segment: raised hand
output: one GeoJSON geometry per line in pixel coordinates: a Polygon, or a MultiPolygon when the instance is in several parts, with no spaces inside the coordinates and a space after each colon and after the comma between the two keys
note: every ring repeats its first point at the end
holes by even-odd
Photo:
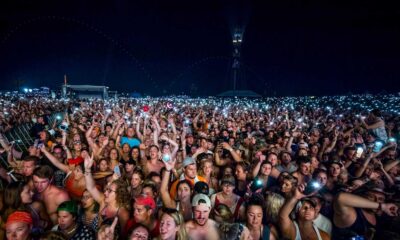
{"type": "Polygon", "coordinates": [[[122,135],[124,133],[124,129],[125,128],[121,127],[118,132],[119,135],[122,135]]]}
{"type": "Polygon", "coordinates": [[[107,137],[105,138],[104,138],[103,142],[103,146],[107,146],[109,142],[109,138],[107,137]]]}
{"type": "Polygon", "coordinates": [[[139,149],[142,150],[146,150],[146,145],[142,143],[139,145],[139,149]]]}
{"type": "Polygon", "coordinates": [[[163,162],[165,166],[167,171],[170,171],[175,168],[175,162],[176,164],[175,158],[171,158],[171,156],[169,161],[164,161],[164,160],[163,158],[163,162]]]}
{"type": "Polygon", "coordinates": [[[100,240],[113,240],[114,238],[114,234],[116,226],[118,222],[118,217],[115,217],[113,223],[112,222],[111,226],[103,228],[98,232],[97,238],[100,240]]]}
{"type": "Polygon", "coordinates": [[[94,161],[94,154],[92,153],[89,157],[89,155],[85,158],[84,163],[84,165],[85,169],[90,170],[92,168],[94,161]]]}
{"type": "Polygon", "coordinates": [[[303,193],[305,189],[305,185],[303,184],[300,185],[294,189],[294,192],[293,197],[299,200],[307,196],[304,194],[303,193]]]}
{"type": "Polygon", "coordinates": [[[223,141],[222,146],[223,148],[228,150],[232,148],[231,147],[228,143],[224,142],[223,141]]]}
{"type": "Polygon", "coordinates": [[[396,205],[392,203],[383,203],[382,206],[382,211],[386,213],[387,215],[392,216],[397,216],[398,214],[398,209],[397,205],[396,205]]]}
{"type": "Polygon", "coordinates": [[[161,135],[160,138],[160,140],[165,141],[169,140],[169,138],[165,135],[161,135]]]}

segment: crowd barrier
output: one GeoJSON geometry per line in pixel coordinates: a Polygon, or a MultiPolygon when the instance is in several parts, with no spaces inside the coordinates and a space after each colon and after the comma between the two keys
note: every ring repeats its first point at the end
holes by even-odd
{"type": "MultiPolygon", "coordinates": [[[[33,122],[29,122],[18,126],[15,126],[10,130],[2,134],[5,139],[5,142],[12,143],[14,143],[15,149],[21,152],[25,152],[28,151],[29,147],[30,146],[34,144],[34,140],[35,140],[30,134],[30,130],[34,124],[33,122]]],[[[49,115],[47,119],[48,119],[48,125],[49,127],[53,126],[55,120],[56,122],[56,116],[60,113],[54,113],[50,115],[49,115]]],[[[5,154],[0,154],[0,159],[2,163],[6,166],[8,165],[7,162],[7,155],[5,154]]]]}

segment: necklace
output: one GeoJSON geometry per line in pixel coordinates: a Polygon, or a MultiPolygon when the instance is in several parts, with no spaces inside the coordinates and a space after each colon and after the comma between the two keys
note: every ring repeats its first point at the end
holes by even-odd
{"type": "Polygon", "coordinates": [[[75,224],[75,225],[70,231],[66,232],[63,232],[68,236],[69,236],[73,234],[76,230],[77,228],[77,224],[75,224]]]}

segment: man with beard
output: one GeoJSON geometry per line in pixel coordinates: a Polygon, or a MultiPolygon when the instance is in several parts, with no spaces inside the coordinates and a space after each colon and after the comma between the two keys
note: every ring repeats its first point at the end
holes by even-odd
{"type": "Polygon", "coordinates": [[[219,239],[218,224],[213,220],[208,218],[211,210],[211,202],[208,196],[200,193],[195,195],[192,200],[193,214],[193,219],[185,223],[185,227],[187,232],[190,239],[195,240],[219,239]]]}
{"type": "Polygon", "coordinates": [[[60,204],[65,201],[69,200],[69,196],[67,192],[55,186],[52,182],[54,174],[52,169],[48,166],[44,165],[39,167],[34,170],[32,180],[33,178],[33,183],[36,191],[38,195],[37,196],[38,200],[42,201],[45,205],[47,212],[50,217],[53,224],[57,223],[57,209],[60,204]]]}

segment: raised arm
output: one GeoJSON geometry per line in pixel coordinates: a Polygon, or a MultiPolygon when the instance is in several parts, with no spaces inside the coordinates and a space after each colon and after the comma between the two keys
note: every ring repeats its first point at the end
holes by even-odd
{"type": "Polygon", "coordinates": [[[97,153],[99,151],[99,147],[97,145],[93,140],[91,136],[91,134],[94,128],[95,123],[93,122],[89,129],[86,131],[85,136],[87,141],[89,145],[93,150],[93,151],[97,153]]]}
{"type": "Polygon", "coordinates": [[[42,145],[40,149],[42,153],[46,156],[53,165],[62,171],[66,173],[70,172],[71,170],[68,165],[66,165],[62,163],[52,154],[48,151],[44,145],[42,145]]]}
{"type": "Polygon", "coordinates": [[[104,200],[104,194],[98,190],[95,186],[95,183],[93,178],[92,175],[91,169],[93,165],[94,159],[94,157],[93,152],[91,156],[87,156],[84,161],[85,173],[85,179],[86,187],[89,192],[94,199],[94,200],[100,204],[102,204],[104,200]]]}
{"type": "Polygon", "coordinates": [[[370,162],[373,157],[373,154],[369,154],[371,155],[368,155],[363,164],[360,168],[357,169],[354,175],[357,178],[362,176],[366,168],[370,162]]]}
{"type": "Polygon", "coordinates": [[[122,117],[118,122],[117,126],[114,131],[112,135],[113,140],[114,139],[118,139],[117,138],[119,135],[120,129],[124,122],[124,120],[122,117]]]}
{"type": "Polygon", "coordinates": [[[226,166],[224,165],[228,164],[228,160],[224,159],[221,159],[222,149],[222,147],[219,143],[217,147],[216,147],[214,156],[215,158],[215,164],[218,166],[226,166]]]}
{"type": "Polygon", "coordinates": [[[173,141],[176,141],[177,132],[173,117],[169,117],[168,120],[168,122],[171,126],[173,134],[173,141]]]}
{"type": "Polygon", "coordinates": [[[185,159],[187,155],[186,148],[186,137],[187,127],[184,126],[183,129],[181,136],[181,143],[183,155],[183,159],[185,159]]]}
{"type": "Polygon", "coordinates": [[[165,207],[175,209],[176,207],[176,203],[171,197],[168,189],[170,180],[171,170],[174,169],[175,164],[175,160],[171,158],[171,161],[167,162],[169,163],[164,162],[166,169],[163,174],[160,188],[160,192],[162,201],[165,207]]]}
{"type": "Polygon", "coordinates": [[[230,152],[231,155],[236,162],[239,162],[244,161],[242,159],[236,152],[228,143],[224,142],[223,144],[222,142],[222,147],[230,152]]]}
{"type": "Polygon", "coordinates": [[[300,185],[302,186],[300,186],[293,191],[295,191],[292,198],[286,200],[285,203],[280,210],[279,215],[279,224],[283,237],[289,239],[295,239],[296,233],[296,229],[293,222],[290,218],[290,214],[298,201],[299,200],[305,196],[300,192],[304,191],[304,186],[300,185]]]}
{"type": "Polygon", "coordinates": [[[369,130],[370,129],[376,129],[376,128],[384,126],[384,124],[383,120],[379,120],[378,122],[372,124],[368,124],[363,120],[365,119],[360,118],[361,120],[361,125],[365,128],[369,130]]]}
{"type": "Polygon", "coordinates": [[[179,148],[179,145],[174,141],[167,137],[167,136],[164,135],[160,137],[161,140],[166,141],[172,145],[173,147],[172,151],[171,152],[171,159],[174,159],[176,156],[176,154],[179,148]]]}
{"type": "Polygon", "coordinates": [[[331,142],[327,147],[325,150],[325,153],[333,152],[332,151],[336,145],[337,140],[339,132],[338,134],[338,130],[335,129],[334,132],[334,136],[331,142]]]}
{"type": "MultiPolygon", "coordinates": [[[[144,134],[145,134],[145,127],[144,128],[143,130],[143,134],[140,131],[140,122],[141,118],[139,117],[137,117],[136,124],[136,133],[141,142],[145,141],[144,140],[144,139],[143,135],[144,134]]],[[[146,127],[146,124],[144,121],[144,127],[145,125],[146,127]]]]}
{"type": "Polygon", "coordinates": [[[350,225],[354,222],[356,218],[356,214],[354,208],[371,209],[380,209],[384,212],[390,216],[397,216],[397,212],[398,208],[395,204],[389,203],[381,203],[375,202],[370,200],[350,193],[343,192],[339,193],[334,201],[334,220],[335,224],[338,224],[343,227],[346,227],[350,225]]]}
{"type": "Polygon", "coordinates": [[[259,155],[257,164],[254,167],[252,171],[252,177],[255,178],[258,174],[260,170],[261,166],[261,164],[266,158],[266,156],[261,154],[262,155],[259,155]]]}

